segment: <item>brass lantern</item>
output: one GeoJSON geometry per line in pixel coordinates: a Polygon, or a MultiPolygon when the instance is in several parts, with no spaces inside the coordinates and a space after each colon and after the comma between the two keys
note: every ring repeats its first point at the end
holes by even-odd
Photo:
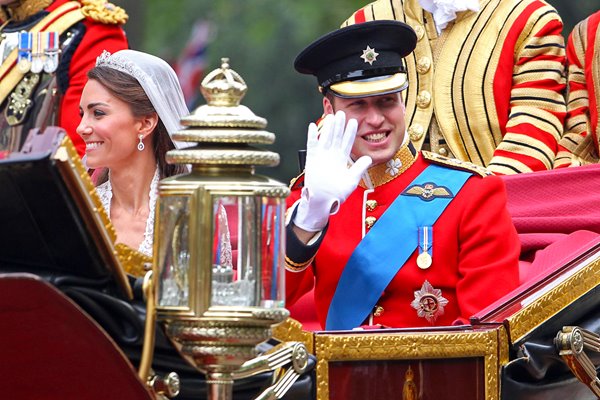
{"type": "Polygon", "coordinates": [[[183,129],[172,136],[176,141],[193,142],[195,146],[167,152],[167,162],[191,165],[191,173],[162,180],[159,186],[157,226],[155,235],[153,275],[156,289],[155,296],[157,319],[164,324],[167,335],[186,359],[206,373],[210,399],[231,399],[233,379],[243,371],[242,365],[256,356],[256,345],[271,337],[271,326],[285,320],[289,313],[284,307],[284,225],[285,199],[289,193],[287,186],[277,181],[255,174],[255,166],[273,166],[279,163],[278,154],[251,146],[274,143],[275,134],[265,131],[266,121],[239,103],[247,90],[244,80],[228,66],[228,59],[222,59],[222,66],[208,74],[201,83],[201,91],[207,102],[182,120],[183,129]]]}

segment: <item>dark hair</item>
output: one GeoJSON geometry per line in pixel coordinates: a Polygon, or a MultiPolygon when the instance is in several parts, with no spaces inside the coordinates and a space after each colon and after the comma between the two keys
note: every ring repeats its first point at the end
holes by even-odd
{"type": "Polygon", "coordinates": [[[323,94],[323,95],[329,100],[333,107],[334,100],[336,96],[334,95],[332,91],[328,90],[323,94]]]}
{"type": "MultiPolygon", "coordinates": [[[[122,72],[108,67],[100,66],[96,66],[87,73],[88,79],[97,81],[111,93],[115,97],[129,105],[131,111],[135,117],[141,117],[156,113],[156,111],[142,87],[134,77],[122,72]]],[[[152,145],[155,157],[157,161],[160,177],[161,179],[186,172],[188,171],[184,165],[167,164],[165,157],[167,151],[175,148],[163,123],[159,118],[158,123],[153,132],[152,145]]],[[[108,176],[107,171],[100,175],[96,184],[104,183],[108,176]]]]}

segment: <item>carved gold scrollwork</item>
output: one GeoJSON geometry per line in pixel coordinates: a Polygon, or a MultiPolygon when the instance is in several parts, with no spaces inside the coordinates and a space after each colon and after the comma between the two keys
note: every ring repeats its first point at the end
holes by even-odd
{"type": "Polygon", "coordinates": [[[600,380],[597,375],[596,368],[584,350],[600,352],[600,336],[593,332],[574,326],[565,326],[558,332],[554,341],[560,355],[576,377],[583,383],[590,388],[597,397],[600,397],[600,380]]]}

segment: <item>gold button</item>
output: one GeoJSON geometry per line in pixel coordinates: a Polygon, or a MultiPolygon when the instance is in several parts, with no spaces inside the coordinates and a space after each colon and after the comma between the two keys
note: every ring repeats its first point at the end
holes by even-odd
{"type": "Polygon", "coordinates": [[[367,200],[366,203],[366,207],[368,211],[372,211],[376,208],[378,204],[376,200],[367,200]]]}
{"type": "Polygon", "coordinates": [[[409,127],[408,131],[410,139],[412,142],[419,141],[423,136],[425,131],[422,125],[418,124],[414,124],[409,127]]]}
{"type": "Polygon", "coordinates": [[[384,308],[380,306],[375,306],[373,313],[373,316],[376,317],[380,317],[382,316],[384,312],[384,308]]]}
{"type": "Polygon", "coordinates": [[[422,108],[426,108],[430,105],[431,101],[431,93],[426,90],[422,90],[417,97],[417,103],[418,107],[422,108]]]}
{"type": "Polygon", "coordinates": [[[445,156],[448,154],[448,151],[444,148],[443,147],[439,149],[438,152],[440,155],[445,156]]]}
{"type": "Polygon", "coordinates": [[[425,56],[420,58],[417,62],[417,70],[420,74],[424,74],[428,72],[430,70],[431,66],[431,59],[428,57],[426,57],[425,56]]]}
{"type": "Polygon", "coordinates": [[[365,219],[365,223],[368,230],[369,229],[373,226],[377,219],[375,217],[371,216],[370,216],[365,219]]]}
{"type": "Polygon", "coordinates": [[[420,25],[417,25],[413,27],[413,28],[416,34],[418,42],[419,41],[424,37],[425,30],[424,27],[420,25]]]}

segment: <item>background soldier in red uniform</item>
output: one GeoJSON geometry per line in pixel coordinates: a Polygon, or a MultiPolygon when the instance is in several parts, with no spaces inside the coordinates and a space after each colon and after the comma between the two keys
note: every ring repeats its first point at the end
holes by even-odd
{"type": "Polygon", "coordinates": [[[556,9],[540,0],[378,0],[356,11],[342,26],[376,19],[395,19],[409,24],[417,33],[416,49],[406,60],[411,87],[406,91],[407,127],[411,142],[415,147],[484,166],[496,174],[509,174],[552,169],[558,141],[562,134],[566,110],[563,92],[565,87],[564,70],[565,59],[564,40],[561,34],[563,25],[556,9]]]}
{"type": "Polygon", "coordinates": [[[0,22],[2,38],[0,44],[0,152],[15,151],[19,150],[30,128],[58,125],[65,129],[81,155],[85,152],[85,145],[75,130],[80,120],[79,103],[81,92],[87,80],[86,73],[95,65],[96,59],[104,50],[112,52],[128,48],[126,36],[121,27],[127,19],[126,11],[103,0],[82,0],[78,1],[58,0],[0,0],[0,22]]]}
{"type": "Polygon", "coordinates": [[[559,149],[555,162],[555,168],[571,166],[576,166],[600,162],[599,149],[600,126],[599,122],[600,86],[600,42],[599,36],[600,10],[576,25],[569,37],[567,48],[568,76],[567,117],[565,123],[565,134],[559,142],[559,149]]]}
{"type": "Polygon", "coordinates": [[[351,329],[365,324],[398,327],[445,325],[466,322],[469,317],[516,287],[518,283],[519,241],[506,208],[506,198],[503,182],[481,167],[426,152],[417,152],[407,138],[401,92],[409,85],[402,60],[413,51],[418,38],[410,27],[398,21],[373,21],[339,29],[316,40],[297,56],[295,67],[300,73],[316,75],[322,94],[325,117],[319,138],[315,124],[309,126],[305,172],[292,185],[292,193],[288,200],[286,258],[288,304],[292,304],[315,284],[315,299],[319,320],[325,329],[351,329]]]}

